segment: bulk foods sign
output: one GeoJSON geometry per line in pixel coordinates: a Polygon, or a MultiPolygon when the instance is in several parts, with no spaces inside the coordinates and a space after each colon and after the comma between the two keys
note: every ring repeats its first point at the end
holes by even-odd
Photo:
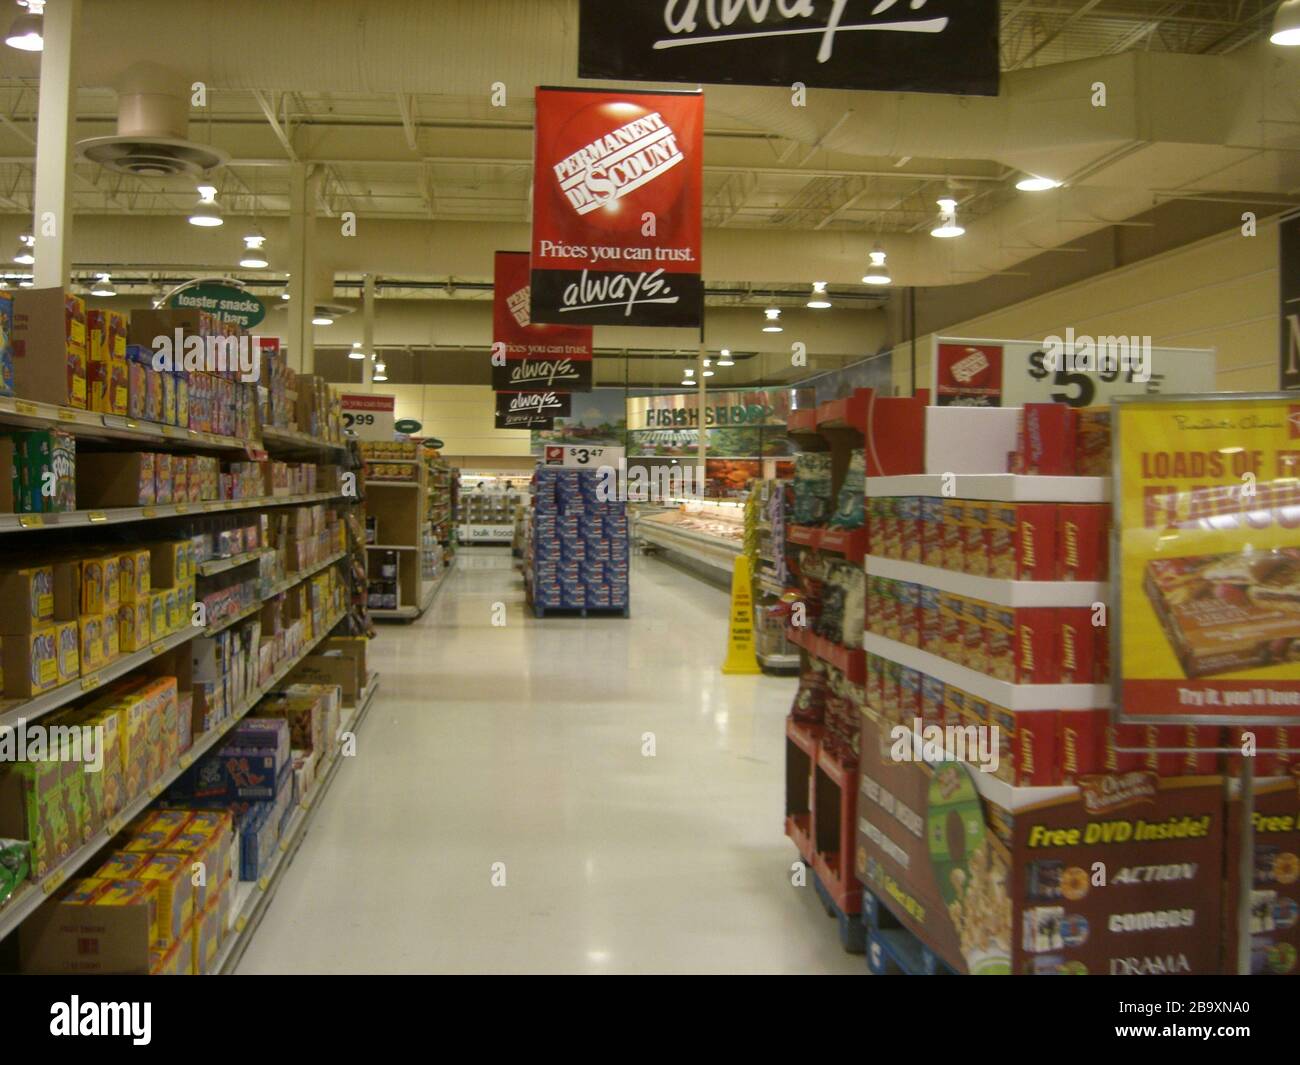
{"type": "Polygon", "coordinates": [[[494,281],[492,385],[495,391],[548,390],[566,392],[590,392],[592,387],[592,328],[555,326],[532,323],[530,310],[529,257],[528,252],[497,252],[495,256],[494,281]],[[505,365],[499,365],[496,355],[505,354],[505,365]]]}
{"type": "Polygon", "coordinates": [[[697,92],[647,92],[631,93],[539,88],[536,93],[536,135],[533,202],[530,322],[551,324],[699,327],[703,309],[701,266],[703,96],[697,92]]]}
{"type": "Polygon", "coordinates": [[[579,75],[585,78],[642,81],[792,86],[796,81],[812,87],[997,96],[999,84],[999,10],[997,0],[580,0],[579,75]]]}
{"type": "Polygon", "coordinates": [[[222,284],[199,284],[176,293],[168,300],[168,306],[174,309],[195,309],[215,315],[223,322],[238,324],[243,330],[259,325],[265,316],[266,308],[260,299],[235,287],[222,284]]]}

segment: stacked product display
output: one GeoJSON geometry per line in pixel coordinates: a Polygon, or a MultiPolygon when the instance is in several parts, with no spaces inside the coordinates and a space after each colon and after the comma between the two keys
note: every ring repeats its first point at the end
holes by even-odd
{"type": "MultiPolygon", "coordinates": [[[[204,816],[208,803],[168,822],[177,832],[163,839],[152,821],[161,796],[194,765],[230,747],[230,737],[267,692],[280,692],[290,672],[308,663],[344,612],[346,597],[338,566],[344,543],[339,401],[319,378],[291,372],[274,340],[255,347],[233,326],[191,311],[87,312],[79,299],[56,290],[31,290],[0,299],[0,533],[13,537],[0,570],[0,665],[4,669],[0,723],[10,741],[0,791],[0,937],[18,931],[24,967],[31,971],[206,972],[229,928],[231,950],[241,939],[230,921],[223,855],[244,828],[204,816]],[[65,904],[111,908],[89,966],[83,942],[66,938],[65,904]],[[159,356],[156,340],[191,337],[231,359],[197,370],[159,356]],[[188,899],[193,854],[215,855],[204,895],[188,899]],[[260,363],[239,363],[239,351],[254,351],[260,363]]],[[[373,692],[372,678],[364,677],[329,689],[373,692]]],[[[302,683],[339,672],[331,658],[302,683]]]]}
{"type": "Polygon", "coordinates": [[[798,670],[801,664],[799,648],[787,640],[786,633],[790,601],[799,596],[785,554],[785,536],[790,500],[789,482],[781,480],[765,480],[754,486],[745,510],[745,534],[746,554],[750,557],[754,608],[756,654],[761,667],[767,672],[782,673],[798,670]]]}
{"type": "Polygon", "coordinates": [[[538,618],[554,612],[576,611],[583,614],[612,612],[629,616],[629,529],[625,502],[601,499],[599,471],[540,467],[534,477],[530,533],[526,547],[525,582],[530,606],[538,618]]]}

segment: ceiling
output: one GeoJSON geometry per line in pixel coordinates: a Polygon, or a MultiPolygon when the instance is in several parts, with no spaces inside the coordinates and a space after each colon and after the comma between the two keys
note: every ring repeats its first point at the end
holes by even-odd
{"type": "MultiPolygon", "coordinates": [[[[308,163],[318,174],[317,211],[330,217],[349,210],[368,220],[526,224],[529,217],[533,106],[530,96],[518,93],[496,108],[485,94],[326,92],[306,83],[295,89],[223,88],[208,86],[205,109],[192,109],[188,138],[223,148],[232,160],[211,177],[227,213],[258,222],[288,214],[294,163],[308,163]]],[[[934,222],[936,197],[946,193],[958,198],[964,224],[975,225],[1025,198],[1013,188],[1021,170],[972,150],[947,158],[844,150],[844,132],[828,121],[817,136],[783,136],[776,123],[750,122],[718,106],[709,106],[706,121],[704,212],[706,229],[888,237],[924,235],[934,222]]],[[[1277,0],[1002,0],[1002,61],[1005,71],[1030,71],[1132,52],[1225,56],[1261,43],[1277,0]]],[[[31,58],[0,48],[0,212],[30,218],[37,93],[31,58]]],[[[184,216],[195,200],[193,178],[143,179],[119,175],[83,161],[76,166],[72,203],[80,215],[184,216]]],[[[429,298],[429,283],[451,298],[482,299],[484,273],[407,272],[384,295],[429,298]]],[[[86,87],[77,96],[78,140],[113,133],[118,99],[109,87],[86,87]]],[[[84,262],[158,283],[176,263],[139,260],[84,262]]],[[[755,287],[751,281],[710,277],[711,301],[744,302],[755,287]]],[[[286,54],[314,48],[311,29],[304,30],[300,41],[283,43],[286,54]]],[[[866,301],[871,294],[841,284],[841,297],[866,301]]],[[[783,278],[775,264],[770,282],[805,282],[803,275],[783,278]]],[[[537,5],[565,13],[565,0],[539,0],[537,5]]],[[[104,8],[103,0],[86,0],[87,8],[104,8]]]]}

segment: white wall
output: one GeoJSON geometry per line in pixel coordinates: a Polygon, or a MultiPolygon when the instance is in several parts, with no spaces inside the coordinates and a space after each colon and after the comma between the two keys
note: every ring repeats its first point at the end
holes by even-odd
{"type": "MultiPolygon", "coordinates": [[[[943,329],[943,336],[1041,341],[1049,335],[1062,335],[1068,326],[1081,335],[1150,335],[1155,346],[1218,349],[1218,387],[1224,391],[1272,391],[1278,388],[1278,242],[1276,221],[1261,222],[1258,235],[1248,239],[1235,230],[1006,308],[943,329]]],[[[910,345],[900,345],[894,352],[895,383],[905,393],[910,385],[910,345]]],[[[918,386],[927,386],[932,336],[918,337],[918,386]]]]}

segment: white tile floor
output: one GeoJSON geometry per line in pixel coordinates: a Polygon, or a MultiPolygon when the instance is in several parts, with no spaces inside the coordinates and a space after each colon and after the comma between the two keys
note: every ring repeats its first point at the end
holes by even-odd
{"type": "Polygon", "coordinates": [[[639,559],[633,564],[632,619],[534,619],[525,610],[520,579],[507,549],[462,550],[457,569],[429,614],[415,625],[382,627],[370,653],[383,678],[379,696],[359,734],[356,760],[343,765],[239,968],[240,973],[613,972],[865,972],[864,960],[844,954],[811,888],[790,886],[793,846],[782,836],[783,722],[796,686],[792,679],[722,676],[728,596],[661,562],[639,559]],[[497,601],[507,604],[505,627],[490,624],[497,601]],[[654,733],[656,757],[642,757],[643,733],[654,733]],[[492,866],[504,862],[506,885],[492,886],[492,866]]]}

